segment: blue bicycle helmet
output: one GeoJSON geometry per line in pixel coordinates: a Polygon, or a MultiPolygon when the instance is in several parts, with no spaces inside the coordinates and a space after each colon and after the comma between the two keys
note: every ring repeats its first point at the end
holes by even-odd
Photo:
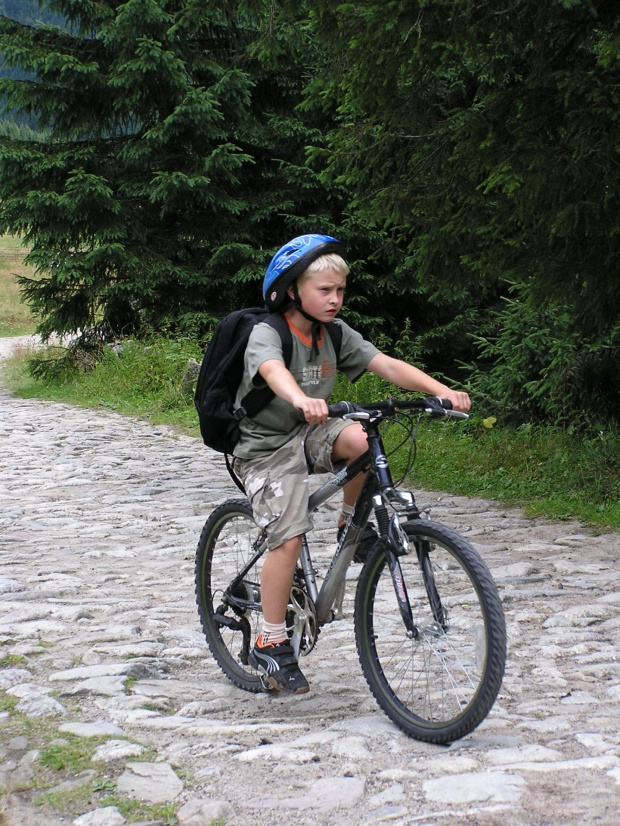
{"type": "Polygon", "coordinates": [[[307,268],[316,259],[324,255],[333,253],[344,257],[346,252],[344,245],[336,239],[327,235],[315,234],[306,234],[293,239],[278,250],[272,259],[266,271],[263,283],[263,294],[266,306],[271,312],[280,309],[287,301],[287,289],[307,268]]]}

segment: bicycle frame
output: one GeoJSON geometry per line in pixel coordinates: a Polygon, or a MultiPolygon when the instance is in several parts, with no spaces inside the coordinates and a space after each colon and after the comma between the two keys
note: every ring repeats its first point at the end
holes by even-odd
{"type": "MultiPolygon", "coordinates": [[[[322,584],[319,590],[306,536],[302,536],[302,547],[299,560],[308,594],[315,606],[319,627],[334,620],[333,605],[342,598],[347,570],[353,558],[357,543],[374,508],[381,538],[383,539],[401,615],[408,634],[418,636],[397,554],[409,545],[402,530],[396,512],[389,518],[387,506],[397,504],[402,512],[411,519],[419,516],[412,492],[399,491],[394,488],[388,460],[379,434],[372,422],[362,422],[367,434],[369,448],[366,452],[329,478],[324,484],[310,495],[308,509],[311,514],[332,498],[350,482],[364,472],[367,476],[341,537],[322,584]]],[[[231,593],[267,549],[264,541],[231,584],[231,593]]],[[[243,609],[260,609],[257,602],[230,598],[229,602],[243,609]]]]}
{"type": "MultiPolygon", "coordinates": [[[[413,494],[395,491],[392,478],[380,435],[372,425],[365,426],[369,447],[368,451],[333,476],[309,497],[309,513],[313,512],[334,496],[346,485],[362,473],[368,473],[365,482],[355,503],[353,511],[346,525],[319,592],[307,540],[303,537],[300,561],[308,593],[315,604],[319,627],[334,619],[333,605],[343,593],[347,570],[352,560],[357,542],[374,507],[381,536],[388,536],[387,548],[395,545],[394,532],[398,533],[398,538],[402,541],[402,537],[395,514],[389,521],[384,503],[397,501],[407,507],[407,511],[411,516],[418,515],[413,494]]],[[[415,636],[417,632],[414,625],[411,610],[396,553],[388,553],[388,559],[401,612],[408,632],[415,636]]]]}

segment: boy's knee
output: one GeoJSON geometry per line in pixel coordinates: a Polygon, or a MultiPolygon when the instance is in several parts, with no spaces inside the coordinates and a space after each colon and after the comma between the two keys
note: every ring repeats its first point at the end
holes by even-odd
{"type": "Polygon", "coordinates": [[[368,448],[368,444],[366,435],[361,425],[357,424],[346,428],[339,434],[334,444],[333,455],[336,461],[342,460],[349,461],[363,454],[368,448]]]}
{"type": "Polygon", "coordinates": [[[271,554],[280,554],[290,559],[294,559],[296,561],[299,555],[301,548],[301,536],[296,536],[284,541],[283,543],[273,548],[268,552],[271,554]]]}

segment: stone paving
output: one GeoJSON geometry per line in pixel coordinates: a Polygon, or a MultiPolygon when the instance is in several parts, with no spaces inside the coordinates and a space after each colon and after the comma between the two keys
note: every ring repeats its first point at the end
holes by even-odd
{"type": "MultiPolygon", "coordinates": [[[[417,501],[432,505],[433,517],[458,529],[481,551],[499,586],[507,615],[509,643],[507,671],[500,696],[489,717],[474,733],[448,747],[429,746],[407,738],[379,711],[363,679],[356,656],[352,624],[352,599],[359,566],[352,566],[344,605],[346,618],[325,628],[315,649],[302,663],[311,685],[310,694],[290,699],[244,693],[230,684],[212,660],[201,632],[194,603],[193,560],[200,529],[211,509],[225,499],[238,496],[219,457],[191,438],[110,412],[15,398],[0,390],[0,709],[0,785],[5,791],[0,808],[1,826],[118,826],[131,821],[188,826],[259,823],[310,826],[374,824],[618,824],[620,820],[620,545],[617,534],[594,535],[577,523],[552,524],[497,507],[493,502],[421,492],[417,501]],[[50,769],[43,766],[41,746],[60,749],[76,742],[92,746],[88,766],[60,774],[50,791],[50,769]],[[152,808],[128,810],[120,801],[142,801],[152,808]]],[[[328,554],[333,512],[317,529],[328,554]]]]}

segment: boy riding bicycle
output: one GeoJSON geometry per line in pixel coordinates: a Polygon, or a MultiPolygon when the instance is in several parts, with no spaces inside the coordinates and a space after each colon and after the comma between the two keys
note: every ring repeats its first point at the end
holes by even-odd
{"type": "MultiPolygon", "coordinates": [[[[308,512],[309,472],[324,473],[343,463],[348,464],[367,450],[366,436],[360,424],[339,419],[327,419],[327,400],[332,393],[337,369],[354,382],[366,369],[400,387],[448,399],[456,410],[466,411],[471,407],[467,393],[454,391],[413,366],[384,354],[341,320],[337,321],[343,335],[337,352],[331,335],[326,335],[324,325],[333,321],[342,306],[348,268],[343,244],[328,235],[309,234],[295,238],[278,251],[267,268],[262,292],[268,309],[283,314],[292,333],[293,353],[288,369],[285,365],[280,334],[265,322],[254,326],[246,347],[243,378],[237,394],[237,407],[251,388],[268,385],[276,396],[256,417],[240,420],[241,437],[234,451],[233,469],[242,479],[256,521],[267,533],[269,550],[261,572],[262,631],[248,659],[274,689],[299,694],[310,690],[287,636],[285,618],[293,576],[301,548],[301,536],[312,528],[308,512]],[[297,410],[302,410],[306,423],[299,421],[297,410]]],[[[364,480],[360,475],[345,488],[339,530],[346,523],[364,480]]],[[[370,547],[377,537],[370,525],[363,539],[370,547]]],[[[358,559],[365,549],[358,548],[358,559]]]]}

